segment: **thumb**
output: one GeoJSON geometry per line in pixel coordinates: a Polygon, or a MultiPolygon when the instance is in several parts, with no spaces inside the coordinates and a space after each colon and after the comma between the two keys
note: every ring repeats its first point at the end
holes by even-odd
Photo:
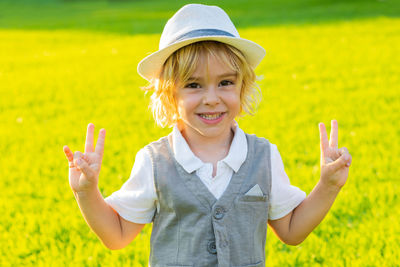
{"type": "Polygon", "coordinates": [[[82,173],[89,179],[90,179],[94,178],[95,174],[94,172],[88,164],[83,158],[79,158],[75,160],[75,164],[82,173]]]}
{"type": "Polygon", "coordinates": [[[329,164],[331,169],[333,172],[337,171],[342,168],[346,167],[347,168],[351,165],[352,159],[352,158],[347,149],[348,148],[342,147],[344,148],[340,148],[338,152],[340,155],[340,157],[333,162],[329,164]]]}

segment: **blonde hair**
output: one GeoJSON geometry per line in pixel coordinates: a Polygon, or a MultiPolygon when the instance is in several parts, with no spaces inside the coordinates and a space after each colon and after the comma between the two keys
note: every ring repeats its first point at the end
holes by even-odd
{"type": "Polygon", "coordinates": [[[167,126],[171,127],[178,121],[179,117],[175,97],[176,88],[185,84],[194,72],[203,55],[207,56],[207,60],[213,55],[224,64],[237,73],[237,82],[241,85],[240,102],[241,115],[244,112],[253,115],[261,98],[261,91],[256,82],[257,77],[253,68],[249,65],[244,56],[239,50],[229,45],[215,41],[202,41],[187,45],[174,52],[165,62],[158,78],[150,81],[150,85],[143,88],[146,92],[153,91],[149,106],[152,110],[153,116],[157,124],[163,127],[167,126]]]}

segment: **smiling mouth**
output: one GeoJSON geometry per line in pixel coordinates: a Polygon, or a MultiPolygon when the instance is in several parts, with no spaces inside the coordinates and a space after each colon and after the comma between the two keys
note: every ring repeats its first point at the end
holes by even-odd
{"type": "Polygon", "coordinates": [[[204,114],[206,113],[197,114],[204,119],[208,120],[212,121],[210,120],[215,120],[220,118],[221,117],[226,113],[224,112],[219,112],[221,113],[204,114]]]}

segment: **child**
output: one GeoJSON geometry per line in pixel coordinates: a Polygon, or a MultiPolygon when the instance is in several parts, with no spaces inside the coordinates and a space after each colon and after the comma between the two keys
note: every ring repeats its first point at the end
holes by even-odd
{"type": "Polygon", "coordinates": [[[244,112],[253,113],[258,95],[254,69],[265,55],[264,49],[251,41],[240,38],[234,26],[224,11],[214,6],[191,4],[183,7],[167,22],[161,37],[159,50],[139,62],[138,73],[151,82],[148,90],[154,90],[151,101],[154,118],[162,126],[174,126],[170,135],[150,144],[138,152],[130,177],[121,189],[104,200],[98,189],[98,179],[104,150],[105,130],[101,128],[95,149],[93,140],[94,124],[88,124],[85,153],[74,153],[65,145],[64,150],[70,164],[69,175],[70,184],[85,220],[106,246],[111,249],[120,249],[129,244],[147,223],[153,222],[149,265],[154,266],[265,266],[265,245],[267,222],[282,241],[291,245],[299,245],[321,221],[330,208],[347,178],[351,160],[351,156],[345,148],[338,149],[338,123],[333,120],[329,143],[324,124],[319,125],[321,144],[321,179],[308,197],[300,190],[290,184],[277,148],[265,139],[243,133],[234,119],[244,112]]]}

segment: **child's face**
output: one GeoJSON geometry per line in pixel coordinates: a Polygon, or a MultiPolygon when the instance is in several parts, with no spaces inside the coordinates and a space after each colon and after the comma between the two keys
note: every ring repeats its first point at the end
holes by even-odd
{"type": "Polygon", "coordinates": [[[238,80],[235,72],[212,56],[208,61],[204,58],[200,61],[195,71],[187,83],[183,85],[183,88],[178,88],[176,94],[177,108],[180,118],[179,125],[185,137],[190,138],[206,137],[211,139],[229,137],[232,124],[234,119],[240,112],[240,91],[241,85],[238,80]]]}

